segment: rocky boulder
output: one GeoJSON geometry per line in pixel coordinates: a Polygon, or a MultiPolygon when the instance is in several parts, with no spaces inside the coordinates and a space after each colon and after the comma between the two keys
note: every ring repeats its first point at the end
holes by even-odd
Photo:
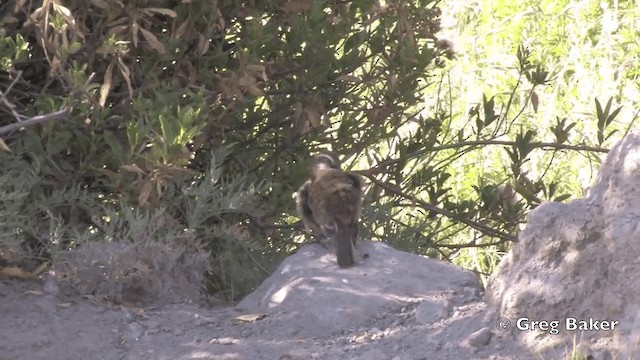
{"type": "Polygon", "coordinates": [[[487,289],[487,299],[491,307],[502,317],[505,335],[519,340],[538,353],[570,352],[577,347],[581,353],[596,358],[640,359],[640,134],[629,134],[609,152],[595,183],[584,198],[565,203],[546,203],[531,212],[525,230],[519,235],[519,241],[505,258],[490,279],[487,289]]]}
{"type": "Polygon", "coordinates": [[[382,242],[358,241],[359,262],[355,267],[344,269],[338,267],[334,251],[317,244],[306,245],[295,254],[287,258],[270,277],[263,282],[259,288],[250,294],[239,303],[238,308],[248,312],[259,312],[290,322],[290,333],[305,336],[321,337],[346,332],[364,326],[389,313],[400,313],[405,306],[422,304],[422,310],[417,312],[416,319],[425,323],[435,322],[449,317],[454,307],[478,299],[480,294],[480,286],[475,274],[448,263],[396,250],[382,242]]]}

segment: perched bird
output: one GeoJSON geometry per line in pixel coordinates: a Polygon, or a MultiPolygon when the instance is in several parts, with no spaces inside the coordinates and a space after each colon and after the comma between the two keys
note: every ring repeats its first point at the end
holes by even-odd
{"type": "Polygon", "coordinates": [[[309,197],[309,187],[311,184],[311,179],[308,179],[298,190],[296,200],[296,208],[299,216],[302,220],[305,228],[305,232],[308,238],[312,234],[318,238],[322,233],[318,224],[314,220],[311,208],[309,206],[308,195],[309,197]]]}
{"type": "Polygon", "coordinates": [[[307,233],[311,232],[333,239],[336,244],[337,263],[341,267],[349,267],[355,265],[355,246],[358,233],[358,223],[361,213],[363,192],[362,188],[363,184],[362,179],[359,175],[341,170],[340,165],[336,157],[328,153],[323,153],[314,157],[310,171],[310,178],[299,188],[297,196],[297,210],[304,223],[307,233]]]}
{"type": "MultiPolygon", "coordinates": [[[[310,177],[298,190],[296,200],[296,208],[299,215],[303,222],[305,229],[306,236],[314,235],[317,239],[323,236],[321,229],[313,217],[312,211],[309,205],[309,188],[313,180],[310,177]]],[[[310,167],[310,172],[313,173],[313,166],[316,161],[321,161],[328,167],[339,170],[341,169],[341,165],[334,154],[329,152],[325,152],[316,156],[319,160],[314,159],[310,167]]]]}

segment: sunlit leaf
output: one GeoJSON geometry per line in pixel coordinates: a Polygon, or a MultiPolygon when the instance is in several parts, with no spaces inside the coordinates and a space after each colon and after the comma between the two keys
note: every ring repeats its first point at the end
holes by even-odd
{"type": "Polygon", "coordinates": [[[0,138],[0,150],[7,152],[11,152],[11,150],[10,149],[2,138],[0,138]]]}
{"type": "Polygon", "coordinates": [[[156,13],[168,16],[172,18],[173,18],[177,17],[177,13],[173,10],[166,8],[160,8],[148,7],[150,8],[146,8],[142,9],[142,11],[154,13],[156,13]]]}
{"type": "Polygon", "coordinates": [[[114,63],[112,61],[108,66],[105,72],[103,83],[101,86],[100,91],[100,95],[99,102],[100,106],[104,107],[110,90],[112,86],[112,75],[113,67],[114,63]]]}
{"type": "Polygon", "coordinates": [[[139,29],[143,36],[148,42],[151,47],[159,53],[161,54],[165,54],[166,50],[164,46],[153,33],[141,27],[139,29]]]}

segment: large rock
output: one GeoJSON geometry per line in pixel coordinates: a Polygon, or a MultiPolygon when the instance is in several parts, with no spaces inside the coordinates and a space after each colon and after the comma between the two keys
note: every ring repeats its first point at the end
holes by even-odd
{"type": "Polygon", "coordinates": [[[512,328],[509,333],[537,351],[571,351],[574,342],[580,344],[583,353],[611,352],[614,358],[625,359],[629,358],[640,359],[640,135],[631,133],[611,150],[586,198],[566,203],[545,203],[530,213],[526,229],[520,234],[519,241],[504,259],[489,281],[486,298],[497,312],[511,321],[512,328]],[[579,331],[566,328],[568,318],[579,320],[599,320],[618,321],[614,330],[579,331]],[[552,330],[516,330],[516,320],[524,317],[534,320],[558,321],[559,334],[551,335],[552,330]]]}
{"type": "Polygon", "coordinates": [[[350,331],[375,321],[387,312],[400,312],[403,307],[409,304],[428,303],[437,308],[433,316],[422,316],[417,320],[431,322],[450,316],[449,311],[454,306],[477,299],[480,289],[477,277],[471,272],[448,263],[396,250],[380,242],[358,241],[359,263],[354,267],[342,270],[337,266],[334,249],[324,249],[320,244],[307,245],[285,260],[272,275],[257,289],[238,304],[238,308],[247,312],[265,312],[270,318],[289,319],[291,334],[318,337],[350,331]],[[364,260],[360,257],[365,254],[369,255],[364,260]]]}

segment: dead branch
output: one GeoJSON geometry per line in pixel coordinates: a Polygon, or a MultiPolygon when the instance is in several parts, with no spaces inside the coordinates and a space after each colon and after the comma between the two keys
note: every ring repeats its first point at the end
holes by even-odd
{"type": "Polygon", "coordinates": [[[444,209],[437,207],[419,199],[415,196],[404,192],[392,185],[384,183],[373,176],[364,172],[356,171],[370,180],[390,193],[415,202],[423,208],[437,213],[468,226],[490,236],[509,241],[517,241],[517,237],[507,233],[502,232],[480,223],[464,218],[444,209]]]}
{"type": "Polygon", "coordinates": [[[0,135],[2,135],[10,132],[24,127],[31,126],[51,120],[65,118],[71,113],[72,107],[66,107],[61,110],[48,114],[35,116],[22,121],[1,127],[0,128],[0,135]]]}

